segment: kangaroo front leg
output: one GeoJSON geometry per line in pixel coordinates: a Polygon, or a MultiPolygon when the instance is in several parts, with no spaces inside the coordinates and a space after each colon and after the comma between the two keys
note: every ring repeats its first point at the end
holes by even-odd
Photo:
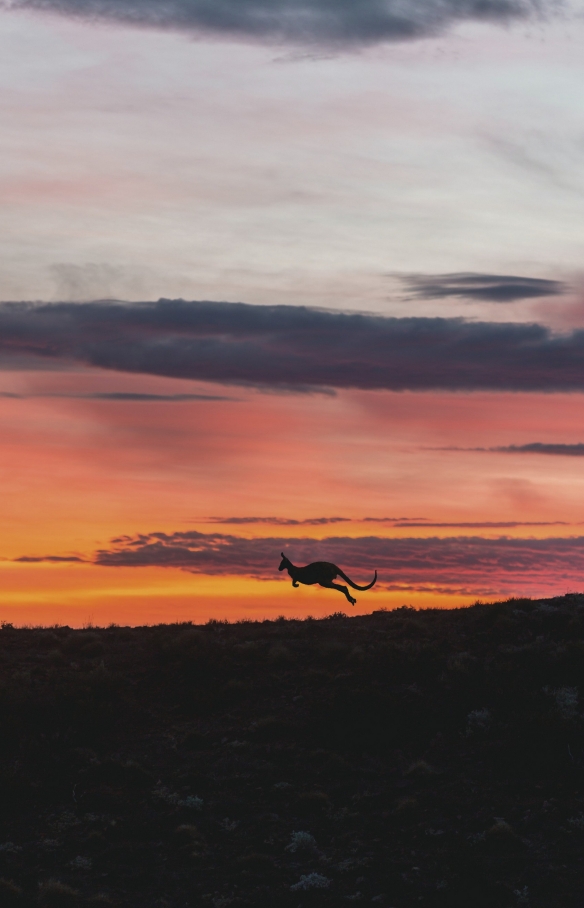
{"type": "Polygon", "coordinates": [[[347,587],[335,583],[331,581],[326,583],[321,583],[320,585],[326,588],[336,589],[344,594],[351,605],[356,605],[356,599],[352,597],[347,587]]]}
{"type": "Polygon", "coordinates": [[[295,587],[295,588],[299,586],[299,584],[297,580],[293,580],[292,583],[293,587],[295,587]]]}

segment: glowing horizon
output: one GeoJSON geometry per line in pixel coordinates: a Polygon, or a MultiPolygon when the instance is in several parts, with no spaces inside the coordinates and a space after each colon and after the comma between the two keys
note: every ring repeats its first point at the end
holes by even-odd
{"type": "Polygon", "coordinates": [[[87,369],[79,371],[3,371],[1,392],[18,396],[0,397],[0,417],[5,428],[0,443],[5,485],[1,572],[0,618],[15,623],[158,623],[164,620],[319,615],[351,609],[340,595],[317,588],[294,589],[277,572],[281,545],[305,560],[335,560],[359,583],[377,568],[380,580],[375,590],[358,595],[357,613],[403,605],[446,607],[517,595],[556,595],[576,588],[579,573],[579,539],[584,540],[577,489],[582,485],[579,457],[464,449],[471,447],[498,447],[541,439],[577,443],[583,399],[580,395],[343,391],[334,396],[273,394],[181,380],[87,369]],[[202,534],[194,549],[229,540],[227,559],[210,573],[204,564],[167,562],[190,534],[202,534]],[[148,551],[142,564],[125,555],[131,540],[141,536],[145,553],[151,534],[166,534],[164,560],[148,551]],[[521,563],[513,566],[512,540],[521,545],[521,563]],[[449,546],[449,571],[443,570],[444,545],[449,546]],[[482,558],[493,563],[492,571],[476,568],[482,558]],[[572,541],[570,553],[561,552],[562,540],[572,541]],[[453,549],[472,552],[453,561],[453,549]],[[250,571],[239,559],[256,558],[250,571]],[[183,400],[187,386],[194,399],[183,400]]]}

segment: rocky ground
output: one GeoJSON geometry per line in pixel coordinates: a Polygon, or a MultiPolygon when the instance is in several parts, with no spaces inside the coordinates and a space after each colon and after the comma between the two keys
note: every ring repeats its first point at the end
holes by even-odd
{"type": "Polygon", "coordinates": [[[0,629],[0,906],[166,908],[243,906],[304,908],[358,903],[397,908],[420,905],[429,908],[570,908],[584,905],[584,720],[578,696],[584,685],[584,596],[574,594],[550,601],[516,600],[449,611],[399,609],[360,617],[336,615],[320,620],[94,629],[0,629]]]}

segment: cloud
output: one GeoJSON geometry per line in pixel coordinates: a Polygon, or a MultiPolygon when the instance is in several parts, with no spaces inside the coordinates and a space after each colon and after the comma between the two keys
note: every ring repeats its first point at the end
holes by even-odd
{"type": "Polygon", "coordinates": [[[212,517],[208,518],[206,522],[225,525],[248,525],[261,524],[279,526],[313,526],[351,522],[351,518],[341,517],[331,517],[311,518],[300,520],[290,518],[272,517],[212,517]]]}
{"type": "Polygon", "coordinates": [[[521,453],[579,457],[584,456],[584,443],[568,444],[562,444],[534,442],[521,445],[513,445],[490,447],[462,448],[458,447],[436,448],[431,450],[496,453],[521,453]]]}
{"type": "Polygon", "coordinates": [[[63,556],[48,555],[44,556],[22,556],[12,560],[18,563],[41,563],[45,562],[54,563],[67,563],[71,562],[82,563],[87,563],[87,559],[76,556],[63,556]]]}
{"type": "Polygon", "coordinates": [[[237,398],[215,395],[194,394],[184,393],[163,395],[159,394],[124,392],[101,392],[86,394],[47,393],[41,394],[20,394],[8,392],[0,392],[0,398],[16,399],[47,398],[59,398],[81,400],[94,400],[132,402],[179,402],[202,401],[237,401],[237,398]]]}
{"type": "Polygon", "coordinates": [[[416,298],[427,300],[458,297],[473,301],[500,303],[512,303],[525,299],[563,295],[567,289],[567,285],[560,281],[505,275],[492,275],[460,272],[440,275],[411,275],[400,277],[403,282],[416,298]]]}
{"type": "MultiPolygon", "coordinates": [[[[415,518],[401,517],[402,518],[388,517],[379,518],[373,517],[365,517],[362,522],[388,523],[397,528],[497,528],[513,528],[523,526],[547,526],[568,525],[563,521],[540,522],[506,521],[447,522],[438,522],[432,521],[428,518],[419,517],[415,518]]],[[[454,450],[451,448],[432,449],[435,450],[454,450]]],[[[457,450],[469,450],[467,449],[453,449],[457,450]]]]}
{"type": "Polygon", "coordinates": [[[413,517],[411,518],[407,517],[365,517],[362,522],[381,523],[389,523],[394,524],[397,522],[424,521],[428,521],[428,518],[422,517],[413,517]]]}
{"type": "Polygon", "coordinates": [[[531,443],[517,446],[513,445],[498,447],[489,450],[504,453],[530,453],[550,455],[571,456],[579,457],[584,456],[584,444],[580,443],[574,444],[531,443]]]}
{"type": "MultiPolygon", "coordinates": [[[[142,402],[178,402],[201,401],[234,401],[236,398],[214,395],[193,394],[185,393],[163,395],[159,394],[120,392],[102,392],[83,395],[76,395],[76,397],[91,400],[142,402]]],[[[66,396],[64,395],[50,395],[53,396],[66,396]]],[[[74,395],[65,395],[70,397],[74,395]]]]}
{"type": "Polygon", "coordinates": [[[264,388],[303,391],[319,388],[551,391],[584,391],[584,329],[558,336],[539,324],[471,322],[458,318],[399,318],[288,306],[270,306],[176,300],[143,303],[110,303],[0,304],[0,359],[26,358],[66,366],[74,363],[115,370],[264,388]]]}
{"type": "Polygon", "coordinates": [[[360,523],[368,522],[388,524],[396,528],[440,528],[505,529],[526,526],[550,526],[569,525],[563,521],[528,522],[518,521],[500,521],[454,522],[434,522],[426,518],[367,517],[363,518],[332,517],[310,518],[301,520],[281,517],[247,517],[210,517],[203,521],[196,521],[224,525],[252,525],[257,524],[277,526],[314,526],[343,523],[341,522],[360,523]]]}
{"type": "Polygon", "coordinates": [[[415,538],[400,538],[332,536],[324,539],[276,537],[250,539],[220,532],[204,533],[195,530],[170,533],[158,532],[120,537],[85,559],[78,556],[24,556],[16,560],[22,563],[55,562],[85,562],[112,568],[162,567],[211,576],[244,576],[266,581],[281,578],[278,567],[282,550],[296,565],[318,560],[331,561],[340,566],[357,583],[367,582],[377,569],[379,577],[377,589],[400,591],[431,591],[444,594],[495,595],[552,595],[581,587],[584,573],[584,536],[548,539],[466,536],[415,538]]]}
{"type": "Polygon", "coordinates": [[[172,29],[184,32],[305,45],[343,46],[375,44],[381,42],[409,40],[434,35],[459,22],[474,20],[506,23],[514,19],[526,19],[556,10],[552,3],[535,0],[406,0],[313,0],[175,0],[38,0],[0,0],[0,8],[22,10],[42,10],[99,21],[111,21],[161,29],[172,29]]]}
{"type": "Polygon", "coordinates": [[[503,529],[532,526],[561,526],[570,525],[563,521],[533,522],[507,521],[500,521],[496,522],[488,521],[466,522],[428,522],[418,523],[411,521],[394,523],[394,527],[401,528],[450,528],[473,529],[503,529]]]}
{"type": "Polygon", "coordinates": [[[93,555],[96,564],[111,567],[138,567],[155,566],[173,568],[197,574],[250,576],[262,580],[277,578],[280,552],[284,551],[294,563],[303,564],[318,560],[332,561],[342,567],[356,583],[365,582],[377,569],[381,587],[420,589],[424,587],[471,590],[478,594],[509,594],[518,593],[536,595],[581,586],[584,569],[584,537],[535,539],[502,537],[493,539],[471,536],[391,539],[373,536],[357,537],[329,537],[324,539],[275,537],[248,539],[230,534],[187,531],[171,533],[155,533],[121,537],[93,555]]]}

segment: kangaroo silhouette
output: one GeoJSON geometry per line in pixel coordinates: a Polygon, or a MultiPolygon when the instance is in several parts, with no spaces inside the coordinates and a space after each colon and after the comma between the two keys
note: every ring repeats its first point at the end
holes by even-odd
{"type": "Polygon", "coordinates": [[[314,562],[302,567],[296,566],[281,552],[282,560],[279,567],[279,571],[287,570],[292,580],[293,587],[298,587],[299,583],[310,585],[318,584],[324,588],[337,590],[343,593],[352,606],[356,603],[356,599],[352,597],[347,587],[333,582],[337,575],[341,577],[354,589],[361,591],[370,590],[377,581],[377,570],[371,583],[365,586],[358,586],[335,564],[328,562],[314,562]]]}

